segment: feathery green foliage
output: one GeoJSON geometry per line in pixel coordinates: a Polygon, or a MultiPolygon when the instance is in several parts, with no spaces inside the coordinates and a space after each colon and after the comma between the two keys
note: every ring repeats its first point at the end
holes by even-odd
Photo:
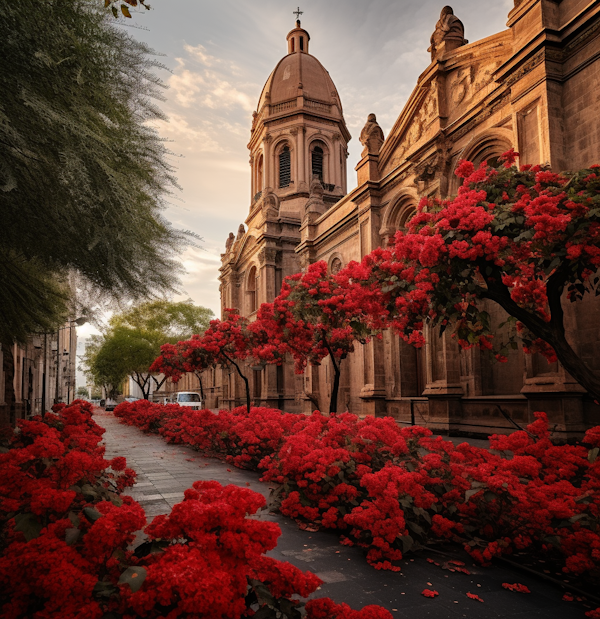
{"type": "Polygon", "coordinates": [[[157,293],[176,289],[181,268],[175,254],[191,239],[191,234],[176,230],[161,216],[165,196],[176,184],[167,149],[151,124],[164,118],[155,103],[163,83],[152,71],[160,66],[151,56],[151,49],[127,35],[96,0],[26,0],[0,3],[0,209],[3,224],[0,281],[14,280],[13,271],[23,275],[21,288],[39,292],[39,279],[47,283],[40,296],[48,302],[30,305],[28,295],[20,294],[15,285],[0,296],[0,312],[13,339],[36,324],[41,326],[51,309],[65,311],[64,297],[50,281],[52,274],[64,274],[74,271],[114,297],[139,299],[157,293]]]}

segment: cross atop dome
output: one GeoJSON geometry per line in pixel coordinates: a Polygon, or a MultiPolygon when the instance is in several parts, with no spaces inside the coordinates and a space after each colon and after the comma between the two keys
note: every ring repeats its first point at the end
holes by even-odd
{"type": "Polygon", "coordinates": [[[302,28],[299,16],[303,14],[303,13],[298,6],[297,10],[292,12],[297,17],[295,27],[287,36],[288,46],[288,53],[308,53],[308,43],[310,39],[310,36],[306,30],[302,28]]]}

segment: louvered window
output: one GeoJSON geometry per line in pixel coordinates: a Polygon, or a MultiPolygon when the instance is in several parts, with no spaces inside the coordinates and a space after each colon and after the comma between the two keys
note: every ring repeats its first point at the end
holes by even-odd
{"type": "Polygon", "coordinates": [[[279,156],[279,187],[282,188],[289,187],[291,180],[291,154],[288,146],[285,146],[281,152],[279,156]]]}
{"type": "Polygon", "coordinates": [[[313,179],[316,176],[319,180],[323,181],[323,151],[321,147],[318,146],[313,149],[312,155],[312,175],[313,179]]]}

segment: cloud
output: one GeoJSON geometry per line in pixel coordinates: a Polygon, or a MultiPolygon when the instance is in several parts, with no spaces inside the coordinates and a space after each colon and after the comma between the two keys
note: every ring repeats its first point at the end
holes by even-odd
{"type": "Polygon", "coordinates": [[[241,69],[233,62],[218,58],[208,53],[205,47],[200,44],[193,46],[185,44],[184,49],[186,56],[176,58],[177,66],[172,75],[168,80],[168,84],[180,105],[186,108],[194,106],[207,107],[213,110],[234,109],[238,107],[250,113],[255,108],[253,94],[256,89],[256,84],[251,84],[240,81],[241,69]]]}

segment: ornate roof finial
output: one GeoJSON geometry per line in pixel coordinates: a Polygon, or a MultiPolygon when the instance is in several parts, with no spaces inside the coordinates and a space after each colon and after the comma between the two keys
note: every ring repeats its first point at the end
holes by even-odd
{"type": "Polygon", "coordinates": [[[296,11],[292,11],[294,12],[292,13],[296,15],[296,23],[297,27],[300,27],[300,15],[304,14],[302,13],[304,12],[300,11],[299,6],[296,11]]]}

